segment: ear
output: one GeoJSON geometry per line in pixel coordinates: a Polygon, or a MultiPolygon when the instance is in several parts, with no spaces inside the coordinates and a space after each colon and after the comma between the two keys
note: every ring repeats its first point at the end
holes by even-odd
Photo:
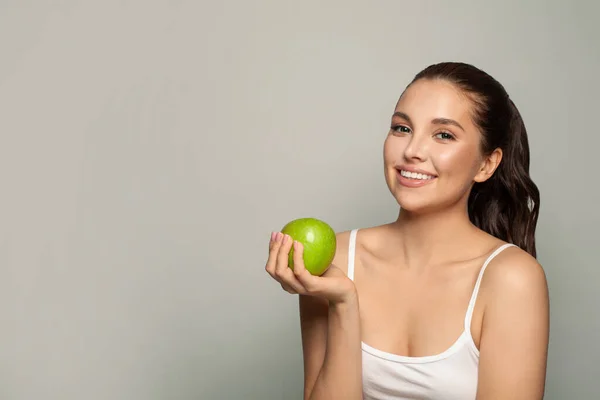
{"type": "Polygon", "coordinates": [[[475,182],[480,183],[485,181],[489,179],[493,174],[499,165],[502,159],[503,153],[500,148],[496,148],[490,155],[486,156],[482,162],[478,171],[474,179],[475,182]]]}

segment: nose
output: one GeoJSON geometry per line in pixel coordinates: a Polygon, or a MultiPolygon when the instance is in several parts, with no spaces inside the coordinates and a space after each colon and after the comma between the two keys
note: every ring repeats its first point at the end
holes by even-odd
{"type": "Polygon", "coordinates": [[[404,152],[404,156],[406,160],[423,161],[426,159],[427,149],[427,145],[425,139],[419,135],[413,134],[404,152]]]}

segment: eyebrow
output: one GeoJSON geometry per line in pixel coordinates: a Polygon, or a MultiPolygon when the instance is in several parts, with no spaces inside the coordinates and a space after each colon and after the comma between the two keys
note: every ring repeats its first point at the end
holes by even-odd
{"type": "MultiPolygon", "coordinates": [[[[452,119],[447,118],[443,118],[439,117],[441,118],[436,118],[431,121],[432,124],[439,125],[452,125],[457,127],[464,131],[465,130],[461,124],[456,121],[452,119]]],[[[393,116],[402,118],[404,119],[411,124],[412,124],[412,122],[409,116],[403,112],[397,111],[398,112],[394,112],[393,116]]]]}

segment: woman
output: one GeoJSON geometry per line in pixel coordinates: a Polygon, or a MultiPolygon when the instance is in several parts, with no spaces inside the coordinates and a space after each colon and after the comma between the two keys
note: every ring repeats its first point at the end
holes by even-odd
{"type": "Polygon", "coordinates": [[[287,292],[299,294],[306,399],[479,399],[542,399],[544,393],[549,327],[549,303],[545,273],[536,260],[535,233],[539,207],[539,192],[529,175],[529,152],[527,134],[519,113],[501,84],[481,70],[465,63],[440,63],[422,70],[403,92],[397,104],[384,145],[384,169],[387,185],[400,206],[398,218],[392,223],[338,234],[338,248],[331,266],[322,277],[312,276],[302,265],[302,246],[279,233],[272,233],[266,270],[287,292]],[[295,269],[287,268],[288,252],[294,245],[295,269]]]}

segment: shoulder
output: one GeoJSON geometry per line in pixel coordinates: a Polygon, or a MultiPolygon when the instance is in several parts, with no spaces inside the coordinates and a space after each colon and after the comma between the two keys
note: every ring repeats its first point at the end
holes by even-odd
{"type": "Polygon", "coordinates": [[[478,388],[478,396],[484,397],[496,394],[506,397],[513,397],[514,393],[519,393],[522,398],[542,398],[543,394],[549,338],[549,306],[547,285],[544,270],[537,260],[521,249],[510,246],[497,255],[488,265],[481,286],[484,304],[480,343],[480,370],[478,388]]]}
{"type": "Polygon", "coordinates": [[[523,337],[534,331],[541,335],[547,333],[549,321],[549,298],[547,281],[544,270],[538,261],[522,249],[515,247],[509,247],[500,252],[495,258],[491,260],[484,274],[481,285],[481,292],[483,303],[483,332],[495,332],[505,338],[509,338],[511,333],[507,332],[508,326],[512,326],[512,334],[523,337]]]}
{"type": "Polygon", "coordinates": [[[545,296],[547,292],[547,282],[545,272],[540,263],[528,253],[521,249],[515,246],[510,246],[502,251],[493,258],[488,265],[482,281],[482,287],[496,295],[532,295],[545,296]]]}
{"type": "MultiPolygon", "coordinates": [[[[347,230],[336,233],[336,252],[332,264],[346,273],[348,269],[348,260],[350,243],[352,230],[347,230]]],[[[387,225],[382,225],[380,226],[376,226],[356,229],[356,246],[363,251],[371,252],[374,243],[381,242],[378,239],[387,225]]]]}
{"type": "MultiPolygon", "coordinates": [[[[378,252],[382,242],[381,238],[387,234],[389,229],[389,224],[383,224],[385,225],[372,226],[364,228],[356,228],[356,247],[358,252],[373,254],[378,252]]],[[[346,273],[348,273],[348,252],[350,248],[350,237],[353,229],[336,233],[336,248],[335,257],[331,263],[346,273]]]]}

